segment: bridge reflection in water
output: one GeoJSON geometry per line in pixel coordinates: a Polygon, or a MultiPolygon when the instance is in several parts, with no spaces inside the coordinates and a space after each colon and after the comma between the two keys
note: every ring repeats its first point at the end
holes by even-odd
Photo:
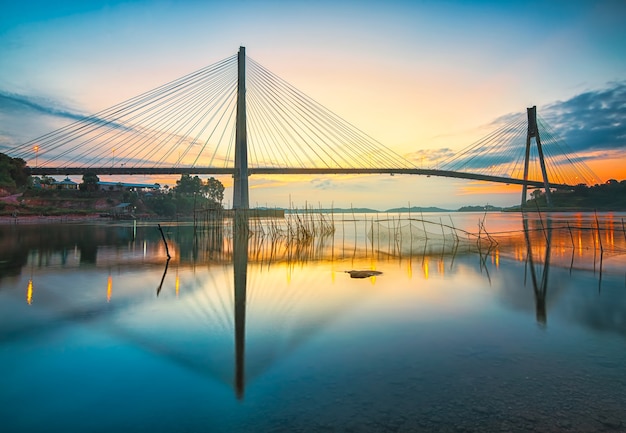
{"type": "Polygon", "coordinates": [[[534,291],[536,310],[536,316],[538,323],[545,326],[547,322],[546,298],[548,285],[548,277],[550,265],[552,236],[552,222],[549,218],[546,220],[545,241],[545,254],[543,258],[543,264],[540,277],[535,265],[536,261],[533,257],[533,251],[528,219],[524,217],[523,221],[524,227],[524,232],[527,248],[527,267],[530,271],[532,286],[534,291]]]}
{"type": "Polygon", "coordinates": [[[247,293],[248,244],[249,234],[248,220],[247,213],[244,212],[239,215],[235,215],[233,246],[234,303],[235,329],[235,389],[238,398],[243,398],[245,387],[245,336],[247,293]]]}
{"type": "MultiPolygon", "coordinates": [[[[543,327],[547,326],[548,315],[547,300],[550,269],[553,257],[553,236],[557,236],[557,243],[561,247],[554,266],[566,266],[563,244],[568,237],[571,241],[569,268],[572,272],[576,253],[588,265],[592,253],[594,270],[599,256],[598,281],[600,286],[602,275],[602,258],[605,253],[583,245],[582,238],[591,236],[597,240],[604,235],[613,242],[609,246],[611,253],[619,255],[626,251],[626,243],[616,242],[615,231],[626,242],[626,237],[613,224],[579,225],[560,225],[550,217],[537,214],[523,215],[522,230],[490,233],[485,230],[484,221],[478,223],[479,231],[474,233],[443,224],[419,219],[362,220],[350,237],[354,242],[335,249],[336,235],[330,228],[328,218],[317,216],[315,221],[304,216],[300,226],[288,227],[284,233],[276,224],[249,220],[246,213],[235,216],[229,231],[231,236],[227,249],[232,255],[234,290],[234,337],[235,357],[234,386],[237,398],[243,398],[246,384],[246,322],[248,303],[248,262],[250,258],[267,266],[278,266],[282,263],[289,267],[305,261],[332,261],[362,263],[370,259],[370,264],[391,261],[404,261],[410,270],[413,263],[420,262],[425,278],[434,272],[429,268],[431,260],[437,260],[436,272],[445,273],[445,267],[452,267],[458,255],[477,257],[485,274],[489,278],[488,261],[499,267],[499,258],[507,255],[521,259],[520,248],[524,249],[524,284],[532,288],[535,302],[536,321],[543,327]],[[356,232],[364,226],[369,228],[361,246],[357,245],[356,232]],[[319,236],[306,236],[297,230],[307,230],[311,233],[320,232],[319,236]],[[581,240],[578,250],[573,239],[581,240]],[[442,233],[435,233],[436,228],[442,229],[442,233]]],[[[207,242],[213,245],[220,244],[210,240],[212,227],[208,229],[207,242]]],[[[338,313],[347,309],[351,300],[337,308],[338,313]]],[[[345,221],[341,232],[346,232],[345,221]]],[[[225,233],[221,226],[219,234],[225,233]]],[[[301,305],[298,316],[303,312],[301,305]]]]}
{"type": "MultiPolygon", "coordinates": [[[[72,235],[64,228],[64,238],[56,237],[56,244],[29,254],[20,271],[31,274],[25,287],[27,304],[46,305],[58,317],[55,322],[44,321],[20,327],[20,320],[3,332],[3,341],[38,332],[48,332],[68,322],[85,323],[104,322],[108,332],[178,364],[224,383],[232,383],[238,398],[243,398],[247,382],[259,376],[279,360],[323,330],[374,292],[363,291],[363,286],[343,284],[341,288],[324,286],[316,272],[331,269],[333,283],[337,273],[350,282],[344,271],[354,268],[385,269],[382,278],[392,278],[386,269],[399,264],[411,279],[418,268],[425,279],[452,272],[460,260],[477,263],[488,282],[504,258],[523,263],[525,285],[533,290],[537,323],[545,327],[548,321],[548,293],[557,293],[559,281],[550,282],[550,268],[595,270],[599,290],[602,283],[602,273],[623,273],[626,238],[619,218],[587,216],[574,223],[556,216],[530,214],[521,219],[522,227],[509,224],[491,231],[485,230],[484,215],[477,215],[478,228],[475,232],[436,220],[402,216],[395,218],[313,215],[290,216],[285,220],[257,220],[243,213],[233,218],[192,226],[168,226],[166,235],[173,258],[166,261],[158,232],[152,227],[141,227],[136,233],[126,226],[110,227],[120,238],[96,234],[85,260],[72,235]],[[74,292],[39,286],[38,282],[67,270],[73,270],[74,278],[105,268],[106,272],[106,304],[101,298],[86,302],[70,298],[74,292]],[[152,286],[158,298],[177,299],[178,304],[148,303],[144,293],[148,280],[114,275],[137,266],[163,266],[163,272],[152,286]],[[284,270],[286,278],[295,285],[281,288],[259,280],[269,268],[284,270]],[[234,364],[220,348],[232,346],[234,335],[234,364]],[[293,272],[305,265],[312,270],[296,277],[293,272]],[[60,297],[55,301],[46,294],[46,289],[60,297]],[[171,272],[176,275],[172,285],[171,272]]],[[[36,228],[23,227],[21,247],[31,252],[40,241],[28,246],[29,231],[36,228]]],[[[81,239],[81,229],[77,226],[73,231],[81,239]]]]}

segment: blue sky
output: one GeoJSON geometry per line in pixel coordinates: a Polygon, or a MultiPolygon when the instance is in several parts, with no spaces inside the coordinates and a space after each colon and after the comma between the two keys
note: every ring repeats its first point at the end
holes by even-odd
{"type": "MultiPolygon", "coordinates": [[[[486,134],[495,119],[537,104],[539,112],[595,170],[620,179],[626,149],[624,101],[626,28],[626,3],[622,1],[405,1],[323,1],[319,2],[255,1],[104,1],[76,2],[4,1],[0,24],[0,146],[3,151],[70,121],[72,116],[91,114],[236,53],[239,46],[245,45],[249,56],[393,150],[404,155],[434,152],[441,149],[459,150],[486,134]]],[[[504,188],[455,180],[424,178],[343,176],[289,179],[252,178],[251,203],[281,206],[314,198],[324,205],[367,206],[381,209],[408,204],[451,207],[479,203],[513,205],[519,201],[519,188],[504,188]]]]}

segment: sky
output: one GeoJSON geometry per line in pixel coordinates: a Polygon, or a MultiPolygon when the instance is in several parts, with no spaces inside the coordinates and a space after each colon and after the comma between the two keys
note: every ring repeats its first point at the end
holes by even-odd
{"type": "MultiPolygon", "coordinates": [[[[245,45],[248,56],[397,153],[413,159],[446,149],[458,151],[490,132],[498,119],[533,106],[602,179],[626,179],[626,25],[626,1],[315,1],[89,1],[4,1],[0,18],[0,152],[49,132],[51,127],[103,109],[234,54],[245,45]]],[[[258,175],[250,177],[251,206],[303,206],[368,207],[381,210],[403,206],[437,206],[450,209],[477,204],[509,206],[520,203],[521,187],[440,178],[409,176],[359,176],[265,177],[258,175]]],[[[232,178],[219,177],[226,187],[225,202],[230,201],[232,178]]],[[[176,178],[157,180],[172,185],[176,178]]]]}

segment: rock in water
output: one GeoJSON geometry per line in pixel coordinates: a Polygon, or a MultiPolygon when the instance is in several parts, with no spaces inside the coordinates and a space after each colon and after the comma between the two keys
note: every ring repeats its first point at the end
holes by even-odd
{"type": "Polygon", "coordinates": [[[365,278],[380,275],[382,274],[382,272],[373,270],[352,270],[348,271],[343,271],[349,274],[351,278],[365,278]]]}

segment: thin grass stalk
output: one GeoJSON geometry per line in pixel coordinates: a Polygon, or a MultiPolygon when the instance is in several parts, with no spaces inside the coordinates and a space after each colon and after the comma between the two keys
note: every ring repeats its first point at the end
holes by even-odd
{"type": "Polygon", "coordinates": [[[600,250],[602,254],[604,251],[603,247],[602,238],[600,230],[599,222],[597,214],[597,211],[594,210],[595,219],[597,232],[598,241],[600,246],[600,250]]]}

